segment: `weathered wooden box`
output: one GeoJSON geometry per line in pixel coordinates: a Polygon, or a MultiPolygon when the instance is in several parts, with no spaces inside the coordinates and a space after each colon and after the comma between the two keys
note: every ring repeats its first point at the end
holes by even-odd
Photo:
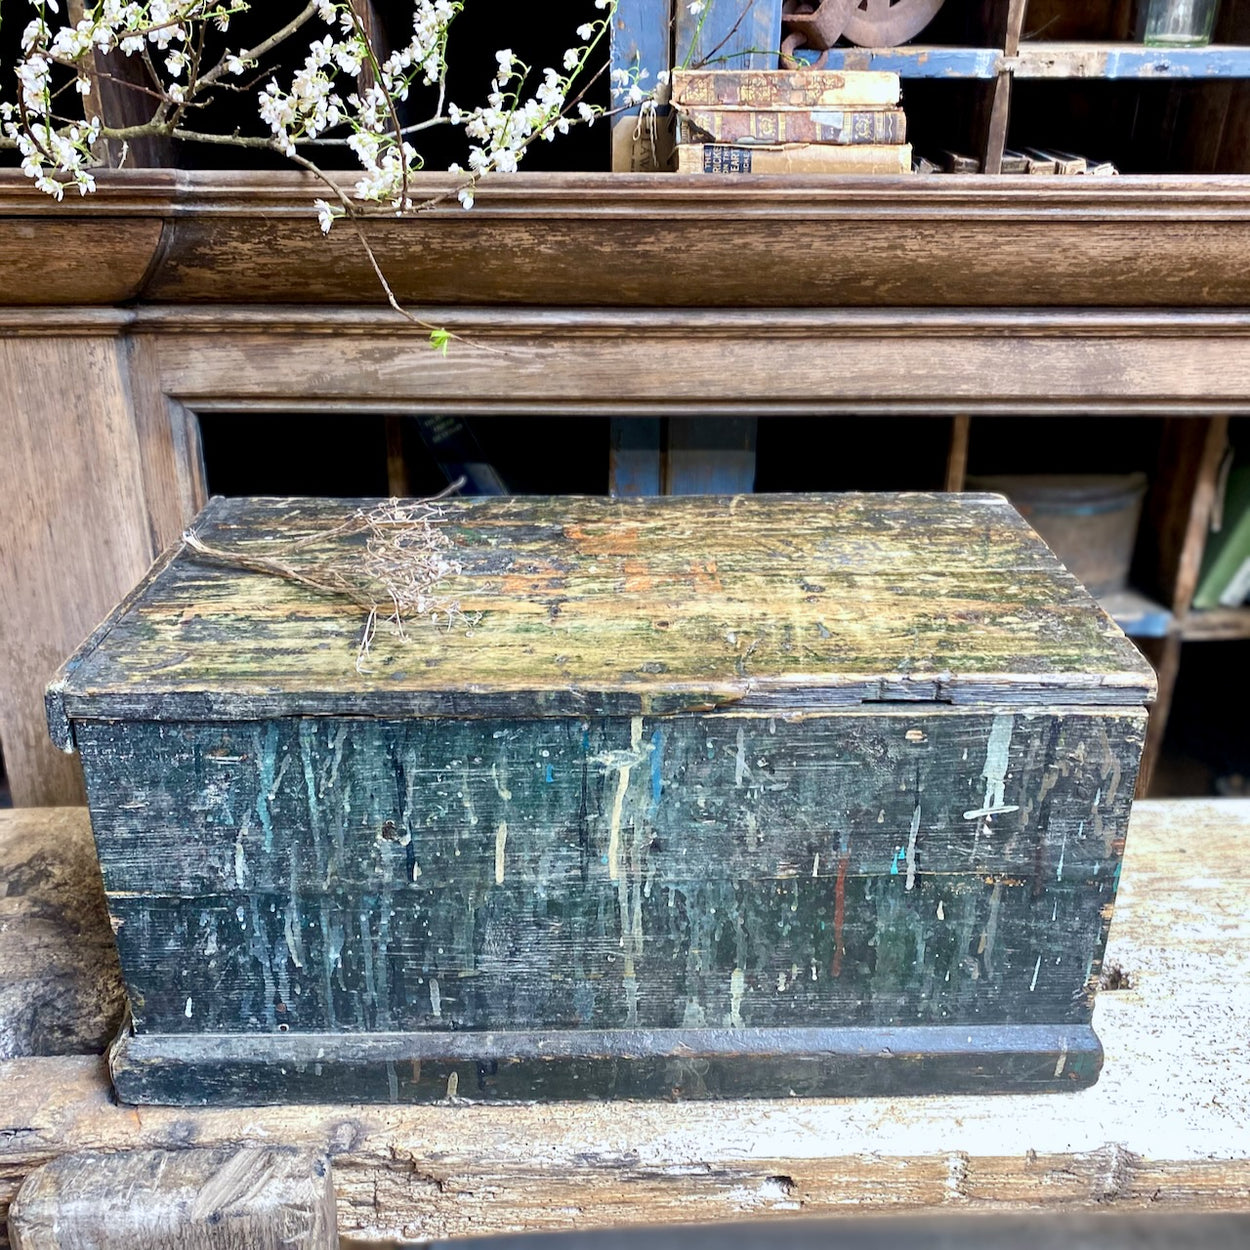
{"type": "Polygon", "coordinates": [[[579,498],[446,501],[436,525],[455,555],[440,591],[471,617],[380,631],[360,661],[362,610],[350,600],[244,566],[277,552],[292,569],[359,561],[349,504],[307,500],[213,500],[195,526],[216,561],[183,547],[171,552],[67,664],[48,693],[53,736],[82,755],[94,830],[134,1019],[111,1055],[117,1093],[130,1102],[710,1097],[1077,1088],[1096,1080],[1102,1054],[1090,1022],[1154,678],[1148,665],[1000,496],[847,495],[617,500],[579,498]]]}

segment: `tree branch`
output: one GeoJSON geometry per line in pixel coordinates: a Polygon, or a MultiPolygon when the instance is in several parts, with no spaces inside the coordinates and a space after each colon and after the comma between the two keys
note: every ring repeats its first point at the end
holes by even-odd
{"type": "MultiPolygon", "coordinates": [[[[251,49],[238,52],[238,59],[244,61],[256,61],[278,46],[302,27],[316,14],[318,6],[316,0],[311,0],[299,14],[278,31],[251,49]]],[[[204,75],[196,85],[196,91],[211,85],[225,73],[229,56],[224,56],[221,61],[204,75]]]]}

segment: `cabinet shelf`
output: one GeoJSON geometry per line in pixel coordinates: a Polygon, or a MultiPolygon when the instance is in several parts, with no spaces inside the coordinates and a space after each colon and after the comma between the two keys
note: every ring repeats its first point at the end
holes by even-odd
{"type": "Polygon", "coordinates": [[[1002,49],[990,47],[966,47],[931,45],[903,45],[889,48],[835,47],[824,54],[803,48],[793,54],[795,59],[809,65],[816,63],[823,54],[827,58],[821,68],[838,71],[880,71],[896,73],[902,78],[953,79],[994,79],[1005,67],[1006,58],[1002,49]]]}
{"type": "Polygon", "coordinates": [[[1206,641],[1250,639],[1250,606],[1192,611],[1184,618],[1182,632],[1185,639],[1191,641],[1206,641]]]}
{"type": "Polygon", "coordinates": [[[1105,610],[1128,636],[1143,638],[1161,638],[1166,637],[1173,624],[1174,616],[1166,607],[1130,587],[1099,597],[1099,604],[1105,610]]]}
{"type": "MultiPolygon", "coordinates": [[[[1000,48],[932,45],[907,45],[891,48],[834,48],[827,51],[824,67],[833,70],[871,70],[895,72],[905,79],[992,79],[1005,72],[1019,79],[1156,80],[1175,79],[1250,79],[1250,46],[1232,45],[1166,48],[1121,42],[1082,43],[1029,41],[1020,43],[1018,54],[1010,57],[1000,48]]],[[[810,65],[822,54],[805,49],[795,53],[796,58],[810,65]]]]}

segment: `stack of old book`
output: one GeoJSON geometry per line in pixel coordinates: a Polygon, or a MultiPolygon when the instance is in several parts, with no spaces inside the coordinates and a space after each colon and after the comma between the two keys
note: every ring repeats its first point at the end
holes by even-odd
{"type": "Polygon", "coordinates": [[[677,172],[902,174],[911,172],[912,152],[906,141],[906,117],[899,106],[900,82],[897,74],[876,71],[756,70],[738,71],[694,70],[672,73],[672,104],[678,119],[677,172]]]}

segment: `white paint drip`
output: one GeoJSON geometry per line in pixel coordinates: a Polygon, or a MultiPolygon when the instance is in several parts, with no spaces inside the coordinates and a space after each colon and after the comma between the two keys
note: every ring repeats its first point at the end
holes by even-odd
{"type": "Polygon", "coordinates": [[[916,866],[916,843],[921,820],[921,807],[919,803],[915,807],[910,827],[909,838],[906,850],[906,858],[907,870],[905,886],[905,890],[912,890],[915,884],[916,866]]]}
{"type": "Polygon", "coordinates": [[[632,769],[636,764],[644,762],[652,748],[650,744],[643,750],[642,742],[643,720],[640,716],[631,718],[631,743],[629,752],[611,752],[605,755],[595,757],[595,761],[618,771],[617,786],[610,815],[608,859],[609,876],[610,880],[620,880],[620,839],[624,802],[628,789],[632,769]]]}
{"type": "Polygon", "coordinates": [[[497,885],[501,885],[505,877],[505,852],[508,829],[507,821],[500,821],[497,826],[495,844],[495,881],[497,885]]]}
{"type": "Polygon", "coordinates": [[[296,934],[293,928],[291,917],[293,906],[288,906],[284,913],[284,934],[287,947],[292,961],[296,968],[302,969],[304,965],[300,956],[299,945],[296,934]]]}
{"type": "Polygon", "coordinates": [[[476,826],[478,822],[478,817],[472,799],[472,784],[467,766],[463,771],[461,798],[469,825],[476,826]]]}
{"type": "Polygon", "coordinates": [[[429,985],[429,995],[432,1014],[434,1018],[441,1018],[441,1001],[440,988],[436,978],[431,978],[429,985]]]}
{"type": "Polygon", "coordinates": [[[820,853],[816,852],[814,856],[812,871],[812,877],[817,878],[819,874],[820,853]]]}
{"type": "Polygon", "coordinates": [[[244,840],[248,831],[248,823],[245,819],[237,834],[234,846],[234,872],[237,886],[244,889],[247,872],[247,867],[244,848],[244,840]]]}
{"type": "Polygon", "coordinates": [[[512,791],[507,787],[506,780],[506,763],[504,773],[501,778],[497,764],[492,763],[491,768],[491,775],[497,792],[500,798],[505,801],[510,801],[512,798],[512,791]]]}
{"type": "Polygon", "coordinates": [[[734,968],[730,983],[731,1003],[729,1021],[730,1027],[739,1028],[744,1027],[741,1015],[741,1007],[745,989],[745,977],[743,971],[739,968],[734,968]]]}
{"type": "Polygon", "coordinates": [[[1030,992],[1034,992],[1037,984],[1040,968],[1041,956],[1038,955],[1030,986],[1030,992]]]}
{"type": "MultiPolygon", "coordinates": [[[[1065,825],[1061,845],[1061,851],[1057,865],[1056,878],[1057,881],[1062,881],[1062,877],[1066,851],[1067,829],[1065,825]]],[[[1078,838],[1083,831],[1083,820],[1078,825],[1078,838]]]]}
{"type": "Polygon", "coordinates": [[[944,904],[943,901],[939,899],[936,914],[938,920],[945,920],[944,904]]]}
{"type": "Polygon", "coordinates": [[[1017,806],[1006,805],[1004,800],[1006,775],[1008,767],[1010,743],[1014,724],[1014,717],[1008,714],[998,714],[994,718],[987,743],[985,763],[981,774],[985,781],[985,792],[981,807],[964,812],[964,819],[979,821],[976,838],[989,830],[988,818],[996,814],[1019,810],[1017,806]]]}
{"type": "Polygon", "coordinates": [[[185,1007],[185,1017],[189,1019],[192,1018],[193,1010],[193,1004],[192,997],[188,996],[185,1007]]]}
{"type": "Polygon", "coordinates": [[[743,727],[738,728],[736,742],[735,773],[735,787],[742,788],[744,780],[751,778],[751,774],[745,758],[745,737],[743,727]]]}
{"type": "Polygon", "coordinates": [[[1068,1050],[1066,1039],[1062,1044],[1060,1053],[1055,1066],[1053,1074],[1054,1078],[1059,1078],[1065,1069],[1068,1050]]]}

